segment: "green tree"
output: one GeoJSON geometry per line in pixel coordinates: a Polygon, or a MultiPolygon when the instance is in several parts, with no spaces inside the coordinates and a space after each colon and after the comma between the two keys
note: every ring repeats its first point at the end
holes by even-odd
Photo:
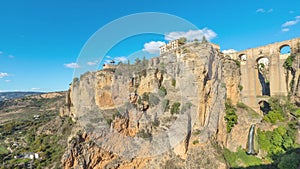
{"type": "Polygon", "coordinates": [[[141,63],[141,60],[138,58],[135,59],[135,64],[137,65],[141,63]]]}
{"type": "Polygon", "coordinates": [[[173,105],[171,107],[171,111],[170,111],[172,115],[174,114],[178,114],[180,109],[180,103],[178,102],[177,102],[173,103],[173,105]]]}
{"type": "Polygon", "coordinates": [[[293,111],[292,114],[293,115],[297,117],[298,119],[300,116],[300,108],[298,109],[293,111]]]}
{"type": "Polygon", "coordinates": [[[299,167],[300,163],[300,158],[299,154],[298,154],[294,152],[290,153],[292,154],[285,155],[283,156],[278,164],[278,168],[281,169],[297,169],[299,167]]]}
{"type": "Polygon", "coordinates": [[[142,99],[144,101],[148,101],[149,103],[149,93],[145,92],[144,94],[143,92],[142,99]]]}
{"type": "Polygon", "coordinates": [[[270,131],[265,131],[267,132],[262,131],[258,128],[257,132],[258,136],[259,144],[261,149],[266,150],[264,151],[269,152],[270,146],[271,144],[270,139],[271,141],[272,132],[270,131]]]}
{"type": "Polygon", "coordinates": [[[271,112],[267,112],[269,113],[263,117],[263,120],[270,123],[274,124],[278,121],[283,121],[284,119],[283,115],[277,111],[269,111],[271,112]]]}
{"type": "Polygon", "coordinates": [[[176,85],[176,79],[172,79],[172,86],[175,87],[176,85]]]}
{"type": "Polygon", "coordinates": [[[265,132],[258,129],[258,138],[260,147],[264,150],[270,155],[278,155],[284,153],[288,150],[292,149],[294,146],[294,138],[295,140],[294,132],[289,129],[290,128],[286,129],[285,127],[281,126],[280,126],[272,131],[265,131],[265,132]]]}
{"type": "Polygon", "coordinates": [[[186,37],[182,37],[178,39],[178,43],[181,45],[184,45],[186,43],[187,39],[186,37]]]}
{"type": "Polygon", "coordinates": [[[285,62],[284,61],[283,67],[288,70],[292,70],[293,68],[292,69],[294,58],[295,60],[295,55],[292,55],[288,56],[288,57],[285,62]]]}
{"type": "Polygon", "coordinates": [[[292,146],[293,148],[294,143],[293,139],[288,135],[284,135],[283,138],[284,142],[283,140],[283,145],[284,149],[289,150],[292,146]]]}
{"type": "Polygon", "coordinates": [[[243,90],[243,86],[240,84],[239,83],[238,87],[241,92],[243,90]]]}
{"type": "Polygon", "coordinates": [[[78,77],[74,77],[76,78],[73,78],[73,84],[79,82],[79,78],[78,77]]]}
{"type": "Polygon", "coordinates": [[[274,124],[278,121],[284,121],[287,114],[291,113],[295,110],[296,110],[295,106],[288,101],[281,98],[276,97],[272,97],[269,99],[269,103],[271,110],[272,111],[269,111],[267,115],[264,116],[264,121],[269,122],[273,124],[274,124]]]}
{"type": "Polygon", "coordinates": [[[159,96],[163,97],[167,95],[167,91],[165,87],[163,86],[161,86],[158,92],[159,96]]]}
{"type": "Polygon", "coordinates": [[[201,43],[208,43],[208,42],[205,36],[203,36],[202,39],[201,43]]]}
{"type": "Polygon", "coordinates": [[[146,66],[147,65],[147,61],[145,56],[143,56],[142,63],[143,66],[146,66]]]}
{"type": "Polygon", "coordinates": [[[279,128],[275,129],[272,135],[271,139],[271,143],[277,147],[281,147],[282,146],[283,138],[281,134],[278,130],[278,129],[279,128]]]}

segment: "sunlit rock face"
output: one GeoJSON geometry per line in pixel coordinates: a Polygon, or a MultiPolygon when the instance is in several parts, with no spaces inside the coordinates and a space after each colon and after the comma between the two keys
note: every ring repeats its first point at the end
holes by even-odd
{"type": "Polygon", "coordinates": [[[66,104],[61,114],[71,116],[79,126],[78,130],[85,131],[84,134],[80,133],[75,135],[75,139],[70,144],[62,160],[65,168],[90,168],[102,168],[114,166],[121,168],[133,167],[138,168],[163,168],[172,163],[173,167],[195,167],[199,166],[209,168],[226,168],[226,163],[219,157],[221,153],[211,147],[212,142],[225,143],[227,138],[224,121],[225,99],[230,99],[236,104],[239,100],[239,72],[235,62],[225,59],[210,43],[189,43],[175,50],[165,53],[159,57],[134,65],[121,65],[113,69],[109,69],[86,73],[72,83],[66,100],[66,104]],[[215,161],[210,165],[190,162],[196,159],[200,152],[207,161],[215,161]],[[209,146],[211,150],[198,148],[202,146],[209,146]]]}

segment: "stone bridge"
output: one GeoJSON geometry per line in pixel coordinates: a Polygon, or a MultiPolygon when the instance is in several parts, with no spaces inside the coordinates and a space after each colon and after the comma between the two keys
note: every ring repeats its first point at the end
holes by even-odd
{"type": "MultiPolygon", "coordinates": [[[[300,51],[300,38],[297,38],[289,40],[275,43],[264,46],[249,49],[241,51],[234,53],[228,54],[231,58],[239,60],[241,63],[241,84],[243,87],[241,94],[243,102],[258,112],[259,112],[259,103],[263,97],[267,96],[271,96],[282,95],[287,96],[289,88],[289,83],[286,78],[287,72],[283,66],[286,59],[290,54],[299,53],[300,51]],[[267,76],[267,80],[269,83],[269,93],[267,94],[263,92],[264,86],[260,80],[261,76],[258,69],[259,62],[263,57],[265,61],[268,71],[267,76]],[[286,54],[281,54],[281,50],[285,47],[290,47],[290,53],[286,54]]],[[[298,64],[298,68],[300,68],[300,59],[299,57],[295,60],[298,64]]]]}

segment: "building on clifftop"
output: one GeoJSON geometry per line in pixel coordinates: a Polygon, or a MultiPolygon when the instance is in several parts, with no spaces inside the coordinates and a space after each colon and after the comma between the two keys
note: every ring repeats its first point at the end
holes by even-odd
{"type": "MultiPolygon", "coordinates": [[[[160,54],[164,54],[164,53],[178,49],[179,47],[187,43],[184,41],[183,43],[182,40],[178,39],[175,40],[171,41],[168,43],[162,46],[160,46],[160,54]]],[[[212,45],[214,49],[215,48],[219,53],[220,51],[220,46],[216,44],[209,42],[204,42],[207,43],[208,43],[212,45]]],[[[203,43],[203,42],[194,41],[192,42],[188,42],[188,44],[195,43],[203,43]]]]}

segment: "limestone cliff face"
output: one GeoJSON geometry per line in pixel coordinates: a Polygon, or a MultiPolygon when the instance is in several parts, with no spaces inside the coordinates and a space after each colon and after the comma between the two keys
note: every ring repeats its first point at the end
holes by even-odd
{"type": "Polygon", "coordinates": [[[236,62],[230,59],[223,59],[223,69],[224,83],[226,87],[226,98],[231,100],[232,104],[236,105],[241,99],[240,97],[240,93],[242,89],[242,87],[240,84],[241,80],[241,76],[240,67],[236,62]]]}
{"type": "Polygon", "coordinates": [[[64,168],[68,169],[75,168],[93,169],[114,168],[118,168],[129,169],[133,167],[140,168],[144,168],[146,163],[150,159],[138,159],[130,161],[125,161],[111,152],[105,151],[101,147],[97,146],[89,136],[90,135],[86,133],[82,133],[74,136],[69,144],[69,148],[65,154],[62,161],[64,168]]]}
{"type": "Polygon", "coordinates": [[[294,95],[294,99],[298,106],[299,104],[300,106],[300,88],[299,90],[300,86],[300,72],[298,71],[295,75],[295,80],[294,95]]]}
{"type": "Polygon", "coordinates": [[[198,168],[226,168],[226,163],[220,158],[211,141],[226,141],[226,130],[224,123],[225,108],[224,104],[226,97],[237,103],[239,98],[238,83],[239,85],[238,70],[234,63],[222,60],[220,53],[209,44],[190,43],[173,52],[166,53],[161,56],[139,64],[131,65],[121,65],[115,69],[102,70],[95,72],[89,72],[74,80],[70,88],[66,101],[66,106],[62,109],[61,114],[71,116],[86,134],[75,134],[62,160],[65,168],[169,168],[179,167],[198,168]],[[195,159],[200,154],[205,155],[206,161],[213,161],[212,165],[201,163],[190,163],[191,159],[195,159]],[[214,151],[205,151],[204,146],[211,147],[214,151]]]}
{"type": "MultiPolygon", "coordinates": [[[[223,58],[222,61],[222,87],[226,88],[226,99],[230,100],[232,104],[236,105],[237,103],[241,101],[240,92],[240,86],[241,78],[240,68],[238,64],[233,60],[231,59],[223,58]]],[[[224,146],[234,151],[236,147],[232,148],[230,147],[231,143],[242,145],[246,144],[246,143],[245,139],[240,139],[239,135],[233,134],[232,133],[236,131],[237,130],[235,130],[229,134],[226,130],[226,124],[224,118],[224,114],[220,114],[223,116],[219,119],[219,125],[218,129],[217,140],[224,146]]],[[[242,123],[241,121],[241,126],[243,126],[242,123]]],[[[237,128],[239,127],[234,127],[237,128]]]]}
{"type": "MultiPolygon", "coordinates": [[[[262,122],[261,124],[261,119],[262,117],[257,113],[252,110],[248,110],[244,108],[237,108],[238,123],[234,126],[231,132],[226,135],[226,141],[223,142],[225,147],[232,151],[236,151],[238,147],[240,147],[246,150],[247,148],[248,136],[249,130],[251,125],[254,124],[256,125],[256,129],[258,128],[266,130],[269,130],[267,129],[272,127],[268,126],[263,126],[262,122]]],[[[257,142],[255,142],[255,146],[257,146],[257,142]]],[[[256,138],[256,134],[254,137],[256,138]]]]}
{"type": "Polygon", "coordinates": [[[291,90],[292,98],[298,106],[299,104],[300,106],[300,72],[299,70],[300,66],[298,61],[300,60],[300,54],[296,54],[296,58],[293,64],[293,70],[291,71],[292,73],[292,79],[289,83],[291,84],[289,85],[294,85],[289,87],[293,90],[291,90]]]}

